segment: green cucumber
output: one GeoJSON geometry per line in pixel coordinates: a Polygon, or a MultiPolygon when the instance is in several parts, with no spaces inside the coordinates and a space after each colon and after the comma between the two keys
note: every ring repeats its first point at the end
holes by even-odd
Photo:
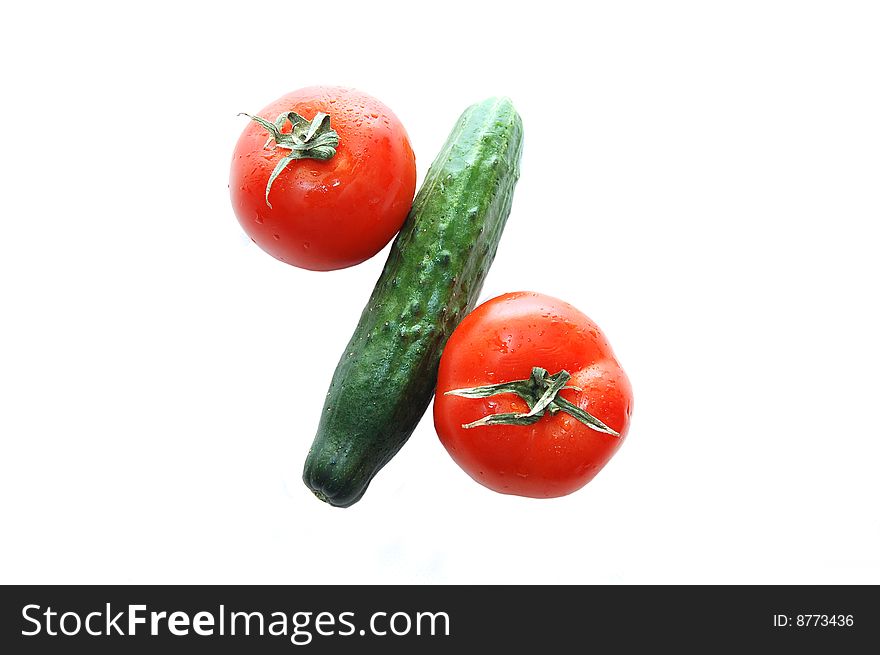
{"type": "Polygon", "coordinates": [[[449,336],[464,316],[473,309],[498,246],[510,209],[522,151],[522,121],[508,98],[493,98],[466,108],[428,172],[405,223],[394,241],[384,268],[332,378],[317,432],[304,466],[303,480],[317,497],[335,506],[346,507],[358,502],[375,474],[391,459],[409,438],[428,406],[435,389],[439,359],[449,336]]]}

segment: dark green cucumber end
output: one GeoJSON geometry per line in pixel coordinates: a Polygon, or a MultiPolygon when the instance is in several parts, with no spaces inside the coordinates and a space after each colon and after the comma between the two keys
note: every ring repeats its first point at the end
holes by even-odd
{"type": "Polygon", "coordinates": [[[316,497],[332,506],[343,508],[348,507],[360,500],[367,488],[372,477],[360,475],[356,470],[346,471],[348,460],[329,453],[325,450],[311,449],[307,457],[303,472],[303,481],[316,497]]]}

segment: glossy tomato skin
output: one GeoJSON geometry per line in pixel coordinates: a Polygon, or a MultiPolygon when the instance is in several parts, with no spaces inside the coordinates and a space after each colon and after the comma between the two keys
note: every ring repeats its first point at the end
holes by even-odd
{"type": "MultiPolygon", "coordinates": [[[[283,112],[295,111],[310,121],[318,111],[330,115],[331,127],[340,135],[336,155],[325,161],[306,159],[291,162],[274,181],[269,196],[270,207],[266,204],[265,191],[268,179],[279,160],[290,151],[280,148],[264,148],[269,133],[254,121],[248,121],[234,150],[229,185],[233,208],[240,224],[255,243],[277,259],[301,268],[324,271],[349,267],[370,258],[385,246],[400,228],[412,204],[416,180],[415,158],[405,129],[393,112],[378,100],[360,91],[341,87],[314,86],[289,93],[262,109],[258,115],[272,122],[283,112]]],[[[289,132],[289,123],[282,131],[289,132]]]]}
{"type": "Polygon", "coordinates": [[[599,472],[622,444],[628,431],[633,401],[630,383],[598,325],[571,305],[558,299],[534,292],[508,293],[483,303],[464,319],[449,338],[441,359],[434,408],[435,428],[445,448],[466,473],[482,485],[501,493],[540,498],[560,497],[581,488],[599,472]],[[531,426],[495,425],[465,429],[461,426],[493,413],[529,411],[526,403],[513,393],[479,399],[445,395],[445,391],[526,379],[536,365],[554,374],[563,369],[572,375],[569,385],[580,387],[583,391],[565,390],[559,394],[620,433],[619,437],[595,431],[564,412],[544,416],[531,426]]]}

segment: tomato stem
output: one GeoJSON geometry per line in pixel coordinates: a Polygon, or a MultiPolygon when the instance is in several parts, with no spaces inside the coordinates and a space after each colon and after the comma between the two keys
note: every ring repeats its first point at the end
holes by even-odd
{"type": "Polygon", "coordinates": [[[560,411],[566,412],[593,430],[619,437],[620,434],[589,413],[558,395],[561,390],[568,389],[582,390],[577,387],[565,386],[571,376],[567,371],[562,370],[553,375],[549,375],[547,370],[540,367],[534,367],[528,379],[470,388],[459,389],[447,391],[444,395],[453,395],[468,398],[483,398],[501,394],[514,393],[524,400],[529,408],[529,412],[491,414],[470,423],[461,425],[466,429],[490,425],[530,425],[536,423],[547,411],[552,415],[560,411]]]}
{"type": "Polygon", "coordinates": [[[280,147],[290,151],[278,163],[269,178],[265,192],[266,203],[270,208],[269,195],[273,182],[284,169],[294,160],[307,159],[328,160],[336,154],[336,149],[339,144],[339,134],[331,128],[329,114],[317,112],[311,122],[292,110],[279,115],[273,123],[261,117],[241,113],[260,125],[268,131],[270,135],[263,147],[280,147]],[[282,132],[286,120],[291,124],[291,132],[282,132]]]}

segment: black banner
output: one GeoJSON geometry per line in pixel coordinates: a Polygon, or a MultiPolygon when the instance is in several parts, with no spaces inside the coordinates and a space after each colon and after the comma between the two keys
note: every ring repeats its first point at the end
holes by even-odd
{"type": "Polygon", "coordinates": [[[493,651],[540,652],[565,646],[581,651],[607,642],[625,650],[646,644],[688,652],[715,652],[717,648],[829,648],[840,652],[880,641],[880,603],[874,587],[802,586],[617,586],[609,587],[587,586],[191,586],[16,586],[2,588],[2,653],[236,652],[261,653],[336,653],[365,647],[389,653],[445,653],[465,645],[491,645],[493,651]]]}

